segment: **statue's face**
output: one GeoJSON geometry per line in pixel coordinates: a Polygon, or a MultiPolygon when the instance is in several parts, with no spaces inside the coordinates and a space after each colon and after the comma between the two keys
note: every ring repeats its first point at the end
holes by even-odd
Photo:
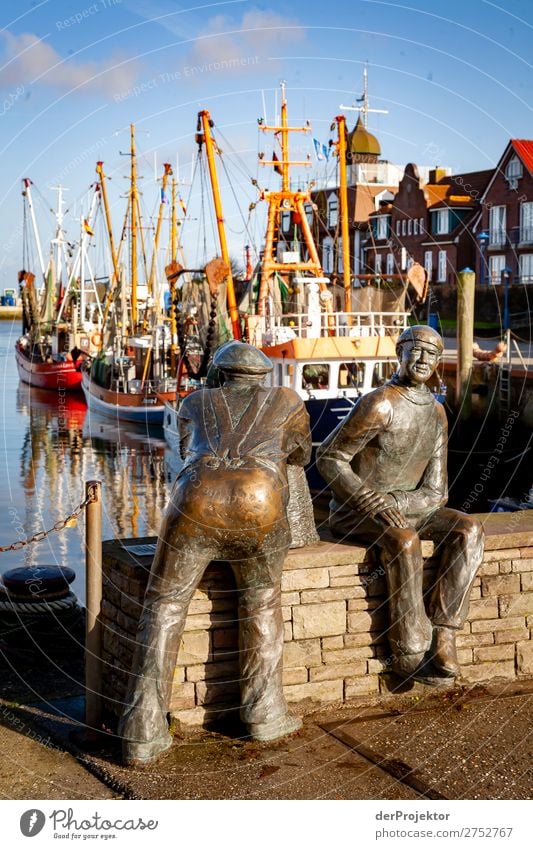
{"type": "Polygon", "coordinates": [[[411,385],[421,385],[427,382],[435,370],[440,359],[440,354],[436,347],[432,344],[421,339],[416,339],[403,344],[401,356],[399,374],[401,379],[411,385]]]}

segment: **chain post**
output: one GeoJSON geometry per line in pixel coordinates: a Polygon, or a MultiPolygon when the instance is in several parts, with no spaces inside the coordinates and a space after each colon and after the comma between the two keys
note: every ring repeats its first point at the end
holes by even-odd
{"type": "Polygon", "coordinates": [[[85,721],[88,733],[97,732],[102,718],[101,675],[101,623],[100,618],[102,599],[102,502],[100,481],[87,481],[86,486],[86,633],[85,648],[85,686],[86,694],[85,721]]]}

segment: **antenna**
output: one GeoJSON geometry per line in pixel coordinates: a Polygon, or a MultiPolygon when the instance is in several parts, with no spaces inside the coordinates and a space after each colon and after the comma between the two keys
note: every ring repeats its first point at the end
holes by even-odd
{"type": "Polygon", "coordinates": [[[349,106],[343,105],[341,104],[339,108],[347,111],[355,111],[363,114],[363,124],[366,130],[368,123],[368,114],[370,113],[389,114],[389,110],[378,109],[370,108],[368,93],[368,62],[365,62],[363,72],[363,93],[362,97],[356,99],[356,104],[349,106]],[[359,106],[355,105],[358,103],[363,104],[359,106]]]}

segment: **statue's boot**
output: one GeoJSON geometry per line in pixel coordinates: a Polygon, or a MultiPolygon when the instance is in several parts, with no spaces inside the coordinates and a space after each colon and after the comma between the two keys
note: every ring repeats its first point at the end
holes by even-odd
{"type": "Polygon", "coordinates": [[[456,629],[444,626],[435,626],[433,641],[431,652],[431,661],[432,665],[439,675],[446,677],[459,677],[460,671],[456,647],[456,629]]]}
{"type": "Polygon", "coordinates": [[[272,721],[260,723],[249,723],[247,727],[251,738],[260,742],[266,742],[278,739],[299,730],[303,724],[301,719],[287,712],[286,714],[272,721]]]}
{"type": "Polygon", "coordinates": [[[395,656],[391,665],[391,668],[394,673],[403,679],[412,679],[423,664],[426,657],[426,651],[407,654],[400,654],[395,656]]]}
{"type": "Polygon", "coordinates": [[[168,734],[161,738],[147,742],[139,742],[123,739],[122,744],[122,762],[127,766],[141,767],[150,764],[154,761],[170,748],[173,742],[173,737],[168,734]]]}

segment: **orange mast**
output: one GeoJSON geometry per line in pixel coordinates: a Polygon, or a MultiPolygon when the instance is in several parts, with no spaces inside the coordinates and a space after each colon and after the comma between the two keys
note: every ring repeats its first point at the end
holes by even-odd
{"type": "Polygon", "coordinates": [[[206,109],[198,113],[198,128],[196,140],[200,148],[205,141],[206,154],[211,182],[218,234],[222,258],[228,267],[227,284],[227,302],[234,338],[238,340],[241,338],[240,327],[231,267],[224,225],[224,221],[214,153],[218,151],[211,134],[213,123],[210,114],[206,109]]]}
{"type": "Polygon", "coordinates": [[[347,185],[346,156],[347,151],[346,134],[346,120],[344,115],[339,115],[334,118],[337,125],[338,136],[337,147],[337,153],[339,160],[339,186],[341,221],[344,297],[344,308],[346,312],[351,312],[351,282],[350,259],[349,224],[347,185]]]}
{"type": "MultiPolygon", "coordinates": [[[[260,122],[260,130],[273,132],[279,135],[282,155],[280,159],[266,160],[260,155],[260,164],[273,166],[281,174],[282,182],[281,191],[262,191],[260,198],[268,201],[267,228],[258,302],[258,311],[260,316],[265,316],[266,304],[270,277],[278,270],[289,271],[309,271],[319,278],[323,272],[305,210],[304,204],[311,201],[309,190],[292,191],[290,187],[289,172],[290,166],[310,166],[309,160],[297,161],[289,159],[289,132],[310,132],[310,127],[292,127],[288,125],[287,112],[287,103],[285,93],[285,84],[281,83],[282,98],[281,109],[281,126],[269,126],[260,122]],[[278,263],[274,256],[274,244],[276,227],[279,223],[282,210],[291,210],[298,214],[304,239],[309,255],[309,261],[286,264],[278,263]]],[[[322,284],[321,289],[326,287],[322,284]]]]}

